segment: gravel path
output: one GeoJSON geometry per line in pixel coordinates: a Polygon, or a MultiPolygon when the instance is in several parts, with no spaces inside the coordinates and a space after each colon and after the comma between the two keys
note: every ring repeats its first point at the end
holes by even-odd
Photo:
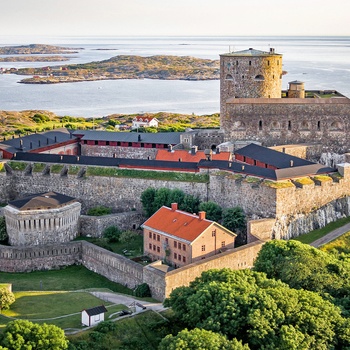
{"type": "Polygon", "coordinates": [[[345,225],[332,231],[326,235],[315,241],[309,244],[312,246],[317,248],[339,237],[345,233],[350,231],[350,223],[349,223],[345,225]]]}

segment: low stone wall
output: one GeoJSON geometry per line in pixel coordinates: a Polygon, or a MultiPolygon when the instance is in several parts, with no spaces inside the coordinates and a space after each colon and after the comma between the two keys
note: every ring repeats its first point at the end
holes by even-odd
{"type": "Polygon", "coordinates": [[[147,159],[148,157],[151,159],[155,159],[157,151],[157,148],[145,148],[114,146],[89,145],[81,145],[81,154],[84,156],[90,156],[113,157],[120,158],[143,159],[147,159]]]}
{"type": "Polygon", "coordinates": [[[94,216],[80,215],[80,232],[82,236],[102,237],[103,231],[107,228],[111,226],[117,226],[121,231],[130,230],[136,230],[145,220],[141,212],[137,211],[133,211],[129,212],[119,213],[101,216],[94,216]]]}
{"type": "Polygon", "coordinates": [[[0,246],[0,271],[5,272],[29,272],[37,270],[46,270],[57,269],[62,267],[81,263],[82,259],[82,242],[70,242],[68,243],[47,245],[27,247],[18,247],[0,246]]]}

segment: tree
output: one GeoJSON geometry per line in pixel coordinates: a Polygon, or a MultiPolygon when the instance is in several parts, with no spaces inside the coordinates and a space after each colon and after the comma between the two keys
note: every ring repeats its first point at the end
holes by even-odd
{"type": "Polygon", "coordinates": [[[234,232],[238,230],[242,230],[245,229],[246,225],[246,218],[242,208],[238,207],[234,207],[232,208],[228,208],[223,210],[222,219],[222,223],[225,227],[234,232]]]}
{"type": "Polygon", "coordinates": [[[267,278],[265,274],[249,270],[243,270],[235,271],[227,269],[202,272],[201,277],[197,278],[187,287],[181,287],[174,290],[165,302],[165,306],[171,306],[176,317],[186,326],[191,328],[198,327],[215,332],[219,332],[225,335],[230,339],[236,337],[255,349],[261,348],[270,349],[326,349],[333,348],[338,344],[342,344],[343,349],[350,345],[349,338],[350,331],[349,322],[341,316],[340,309],[316,293],[303,290],[292,289],[285,283],[267,278]],[[294,347],[290,347],[292,343],[294,347]]]}
{"type": "Polygon", "coordinates": [[[154,207],[155,211],[156,211],[163,206],[167,206],[170,207],[171,205],[171,190],[167,188],[161,188],[156,191],[156,192],[154,200],[154,207]]]}
{"type": "Polygon", "coordinates": [[[57,350],[63,350],[68,348],[68,341],[65,336],[64,331],[55,325],[42,324],[42,325],[25,320],[16,320],[7,324],[1,337],[1,345],[10,350],[34,349],[57,350]]]}
{"type": "Polygon", "coordinates": [[[128,230],[121,233],[119,239],[121,243],[129,243],[135,239],[138,235],[136,232],[128,230]]]}
{"type": "Polygon", "coordinates": [[[135,296],[143,298],[144,297],[151,297],[151,292],[148,284],[147,283],[143,283],[139,285],[138,285],[135,290],[135,296]]]}
{"type": "Polygon", "coordinates": [[[114,242],[118,242],[121,234],[122,232],[118,227],[114,226],[110,226],[103,231],[103,237],[107,239],[107,241],[111,243],[114,242]]]}
{"type": "Polygon", "coordinates": [[[210,220],[218,222],[221,221],[222,213],[222,208],[217,204],[211,201],[207,201],[209,202],[204,202],[200,203],[199,207],[199,211],[205,211],[206,213],[206,218],[210,220]]]}
{"type": "Polygon", "coordinates": [[[10,305],[14,303],[15,301],[15,297],[13,293],[7,288],[1,288],[0,291],[0,313],[2,309],[3,310],[9,309],[10,305]]]}
{"type": "Polygon", "coordinates": [[[190,213],[198,213],[199,210],[200,198],[192,195],[185,195],[183,202],[180,204],[179,202],[179,209],[190,213]]]}
{"type": "Polygon", "coordinates": [[[213,332],[197,328],[194,329],[189,331],[185,329],[180,332],[175,336],[170,334],[163,338],[158,348],[160,350],[187,350],[189,349],[194,350],[236,350],[249,350],[249,345],[242,345],[242,343],[236,339],[229,341],[226,336],[213,332]]]}
{"type": "Polygon", "coordinates": [[[141,197],[141,201],[145,215],[148,217],[152,216],[155,212],[156,210],[154,207],[154,201],[156,193],[156,190],[153,188],[149,188],[142,192],[141,197]]]}
{"type": "Polygon", "coordinates": [[[185,193],[181,190],[177,189],[175,189],[171,191],[169,198],[169,202],[172,203],[177,203],[179,207],[183,202],[185,197],[185,193]]]}

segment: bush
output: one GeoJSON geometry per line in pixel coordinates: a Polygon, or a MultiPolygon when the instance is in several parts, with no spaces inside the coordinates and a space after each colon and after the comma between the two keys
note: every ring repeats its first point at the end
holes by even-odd
{"type": "Polygon", "coordinates": [[[102,333],[106,333],[115,331],[117,327],[115,323],[111,321],[103,321],[99,323],[95,328],[96,331],[102,333]]]}
{"type": "Polygon", "coordinates": [[[151,297],[151,294],[149,286],[147,283],[143,283],[139,285],[138,285],[135,290],[135,296],[140,297],[151,297]]]}
{"type": "Polygon", "coordinates": [[[6,241],[8,238],[6,227],[5,219],[2,215],[2,217],[0,217],[0,241],[6,241]]]}
{"type": "Polygon", "coordinates": [[[114,226],[110,226],[103,231],[103,237],[106,238],[109,243],[118,242],[121,234],[122,232],[118,227],[114,226]]]}
{"type": "Polygon", "coordinates": [[[50,121],[50,118],[47,116],[43,114],[37,113],[35,114],[33,114],[35,115],[30,118],[36,123],[44,123],[50,121]]]}
{"type": "Polygon", "coordinates": [[[112,210],[112,209],[107,207],[101,206],[96,206],[98,207],[91,208],[88,210],[87,215],[92,216],[101,216],[111,214],[112,210]]]}

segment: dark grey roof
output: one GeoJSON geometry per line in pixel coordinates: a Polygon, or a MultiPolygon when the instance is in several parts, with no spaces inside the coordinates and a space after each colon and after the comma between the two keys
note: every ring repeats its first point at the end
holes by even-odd
{"type": "Polygon", "coordinates": [[[108,311],[104,305],[100,305],[102,306],[99,306],[83,310],[84,311],[90,316],[92,316],[107,312],[108,311]]]}
{"type": "Polygon", "coordinates": [[[223,55],[225,56],[229,55],[230,56],[267,56],[276,55],[281,56],[281,54],[278,54],[273,51],[271,52],[264,51],[258,50],[251,48],[248,49],[239,51],[234,51],[223,55]]]}
{"type": "Polygon", "coordinates": [[[147,133],[125,132],[109,132],[105,131],[83,130],[77,130],[72,134],[76,136],[83,135],[80,139],[85,140],[100,141],[135,142],[149,143],[164,144],[170,144],[174,145],[180,143],[180,136],[184,133],[179,132],[159,133],[147,133]]]}
{"type": "Polygon", "coordinates": [[[158,160],[119,158],[105,157],[81,156],[33,153],[17,152],[15,157],[12,158],[15,160],[20,160],[32,162],[37,162],[63,164],[85,165],[114,167],[157,168],[164,168],[178,170],[197,170],[197,163],[191,162],[168,161],[158,160]]]}
{"type": "Polygon", "coordinates": [[[35,194],[30,196],[9,202],[9,206],[10,205],[16,208],[21,211],[28,210],[36,210],[58,208],[76,201],[76,199],[72,197],[68,196],[55,192],[47,192],[45,193],[35,194]]]}
{"type": "Polygon", "coordinates": [[[198,164],[198,167],[203,168],[207,168],[218,169],[243,174],[259,177],[266,178],[277,181],[280,180],[290,179],[298,177],[313,175],[318,174],[324,174],[331,173],[337,171],[333,168],[324,166],[320,164],[315,164],[300,166],[292,167],[283,169],[279,169],[275,170],[241,163],[232,161],[232,162],[218,160],[214,161],[201,160],[198,164]]]}
{"type": "Polygon", "coordinates": [[[8,139],[0,142],[0,148],[7,151],[11,153],[15,153],[19,151],[27,151],[38,149],[52,145],[57,144],[68,141],[73,138],[68,129],[63,128],[53,130],[41,133],[32,134],[20,137],[8,139]]]}
{"type": "Polygon", "coordinates": [[[13,159],[32,162],[55,163],[82,165],[102,166],[126,168],[130,167],[142,169],[147,169],[152,168],[152,170],[160,169],[171,169],[175,171],[196,171],[200,168],[205,168],[218,169],[275,180],[289,179],[289,178],[334,172],[334,168],[326,167],[320,164],[311,163],[306,165],[298,166],[275,170],[246,164],[240,162],[212,160],[213,161],[200,160],[199,163],[189,162],[163,161],[158,160],[138,159],[116,158],[81,156],[30,153],[18,152],[13,159]]]}
{"type": "Polygon", "coordinates": [[[252,143],[234,152],[236,154],[242,155],[275,167],[279,169],[286,168],[290,168],[292,163],[293,167],[316,164],[301,158],[297,157],[281,152],[277,151],[252,143]]]}

